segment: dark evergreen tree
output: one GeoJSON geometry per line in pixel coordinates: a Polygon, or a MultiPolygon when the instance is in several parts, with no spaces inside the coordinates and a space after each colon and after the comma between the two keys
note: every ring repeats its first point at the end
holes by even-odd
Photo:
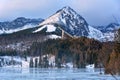
{"type": "Polygon", "coordinates": [[[34,67],[33,58],[30,58],[30,66],[29,64],[30,68],[33,68],[34,67]]]}
{"type": "Polygon", "coordinates": [[[35,68],[39,67],[38,66],[38,60],[39,59],[35,58],[35,68]]]}
{"type": "Polygon", "coordinates": [[[39,68],[42,68],[42,60],[40,55],[39,58],[39,63],[38,64],[39,68]]]}

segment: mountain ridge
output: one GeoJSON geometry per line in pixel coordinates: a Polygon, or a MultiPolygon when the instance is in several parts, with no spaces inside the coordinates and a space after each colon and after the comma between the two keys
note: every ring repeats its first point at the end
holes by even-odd
{"type": "MultiPolygon", "coordinates": [[[[114,29],[116,25],[118,29],[120,27],[119,24],[111,23],[110,25],[106,26],[101,26],[103,27],[99,26],[98,27],[92,26],[90,26],[84,18],[71,8],[68,6],[66,6],[61,9],[57,11],[52,15],[46,19],[45,20],[37,19],[39,20],[33,19],[27,19],[23,17],[20,17],[12,21],[15,22],[16,22],[16,24],[24,23],[22,25],[27,22],[28,24],[24,26],[22,26],[22,28],[18,26],[17,30],[16,28],[15,30],[10,28],[11,29],[3,29],[5,28],[0,29],[0,34],[7,34],[11,33],[16,32],[27,29],[36,27],[38,28],[32,29],[34,30],[30,33],[32,34],[44,32],[45,34],[49,34],[56,33],[56,31],[60,31],[59,32],[63,31],[67,34],[72,36],[73,37],[78,37],[76,38],[83,36],[90,38],[93,38],[100,41],[108,41],[106,40],[112,41],[114,38],[114,34],[113,29],[114,29]],[[32,23],[36,25],[31,25],[32,23]],[[61,30],[58,30],[59,29],[61,30]]],[[[6,21],[5,23],[7,23],[6,21]]]]}
{"type": "Polygon", "coordinates": [[[0,22],[0,34],[6,34],[15,32],[26,29],[34,27],[36,27],[39,23],[43,21],[43,19],[31,19],[23,17],[20,17],[16,18],[16,19],[12,21],[0,22]]]}
{"type": "MultiPolygon", "coordinates": [[[[57,26],[58,26],[64,30],[64,31],[68,33],[74,37],[79,37],[83,36],[91,38],[94,38],[98,40],[101,38],[103,38],[102,32],[99,37],[98,36],[97,38],[98,34],[96,35],[91,34],[91,30],[90,30],[92,26],[90,26],[84,18],[71,8],[69,6],[65,6],[67,7],[64,7],[56,12],[56,13],[52,15],[46,19],[41,23],[40,22],[39,26],[44,26],[57,24],[57,26]]],[[[92,30],[94,28],[93,32],[94,31],[96,31],[92,33],[96,33],[97,30],[99,34],[100,32],[101,31],[99,31],[95,28],[93,26],[92,30]]]]}

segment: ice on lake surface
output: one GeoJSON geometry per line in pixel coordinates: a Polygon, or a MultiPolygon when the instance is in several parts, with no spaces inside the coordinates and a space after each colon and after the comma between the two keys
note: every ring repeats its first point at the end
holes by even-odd
{"type": "MultiPolygon", "coordinates": [[[[105,74],[100,75],[99,69],[90,70],[84,69],[48,69],[32,68],[28,69],[16,68],[0,68],[0,80],[115,80],[115,78],[110,75],[103,75],[105,74]]],[[[116,76],[118,80],[120,80],[120,76],[116,76]]]]}

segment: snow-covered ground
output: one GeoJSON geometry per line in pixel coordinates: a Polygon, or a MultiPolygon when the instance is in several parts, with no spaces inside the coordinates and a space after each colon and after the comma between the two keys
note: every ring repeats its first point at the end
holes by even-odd
{"type": "Polygon", "coordinates": [[[6,68],[4,67],[8,68],[6,67],[13,68],[29,68],[29,63],[30,59],[28,57],[26,62],[25,59],[21,58],[17,56],[12,57],[10,56],[0,56],[0,66],[6,68]]]}
{"type": "Polygon", "coordinates": [[[89,64],[91,65],[86,65],[86,68],[89,69],[94,69],[95,67],[95,65],[93,64],[89,64]]]}
{"type": "MultiPolygon", "coordinates": [[[[9,68],[30,68],[30,62],[31,58],[33,62],[33,67],[35,67],[35,64],[39,65],[39,63],[40,61],[39,62],[40,58],[39,56],[37,57],[28,57],[25,59],[26,58],[22,58],[18,56],[12,56],[14,57],[8,56],[0,56],[0,67],[9,68]],[[35,63],[35,61],[37,58],[37,63],[35,63]]],[[[48,63],[50,67],[53,66],[51,67],[58,68],[56,66],[55,59],[55,55],[48,54],[50,55],[46,54],[48,55],[42,55],[41,58],[42,62],[46,56],[47,57],[48,63]]],[[[73,63],[72,62],[69,62],[61,64],[62,67],[65,68],[73,68],[73,63]]],[[[37,67],[39,67],[38,65],[37,67]]]]}

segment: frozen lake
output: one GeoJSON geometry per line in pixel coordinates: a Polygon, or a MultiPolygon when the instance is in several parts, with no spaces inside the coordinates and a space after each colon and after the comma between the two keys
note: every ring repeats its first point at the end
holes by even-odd
{"type": "MultiPolygon", "coordinates": [[[[94,69],[96,70],[90,69],[92,70],[82,69],[45,69],[33,68],[29,69],[13,68],[0,68],[0,80],[115,80],[114,77],[113,77],[110,75],[103,75],[105,74],[100,75],[99,73],[99,69],[94,69]]],[[[120,76],[116,76],[118,80],[120,80],[120,76]]]]}

